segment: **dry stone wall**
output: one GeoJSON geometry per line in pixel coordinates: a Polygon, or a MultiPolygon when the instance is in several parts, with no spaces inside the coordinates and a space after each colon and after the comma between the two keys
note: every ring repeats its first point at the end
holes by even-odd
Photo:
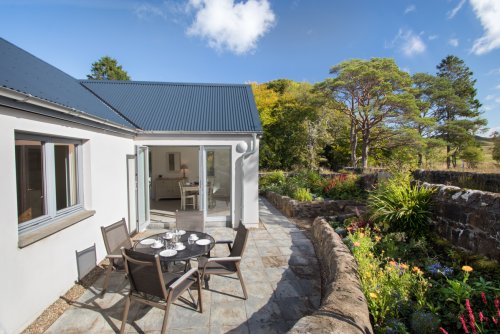
{"type": "Polygon", "coordinates": [[[320,333],[349,334],[374,333],[369,318],[369,313],[365,297],[362,291],[357,271],[356,261],[340,237],[323,218],[319,217],[314,220],[311,231],[313,244],[322,269],[322,300],[320,308],[310,315],[300,319],[288,333],[320,333]]]}
{"type": "Polygon", "coordinates": [[[426,186],[436,188],[436,192],[433,197],[433,219],[436,231],[455,245],[473,252],[477,254],[481,254],[500,261],[500,194],[476,190],[462,189],[458,187],[423,183],[426,186]]]}
{"type": "Polygon", "coordinates": [[[306,202],[301,202],[293,199],[287,196],[283,196],[273,192],[266,192],[266,198],[287,217],[300,218],[315,218],[319,216],[331,216],[354,212],[357,207],[361,209],[365,206],[357,201],[343,200],[330,200],[306,202]]]}
{"type": "Polygon", "coordinates": [[[458,187],[474,189],[491,192],[500,192],[500,174],[486,173],[461,172],[455,171],[439,171],[417,170],[413,172],[413,179],[434,184],[440,184],[456,186],[458,187]]]}

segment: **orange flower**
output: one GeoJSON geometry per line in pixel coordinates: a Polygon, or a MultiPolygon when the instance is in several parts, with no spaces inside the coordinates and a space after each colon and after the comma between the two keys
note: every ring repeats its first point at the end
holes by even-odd
{"type": "Polygon", "coordinates": [[[360,243],[359,242],[355,242],[353,243],[354,247],[359,247],[360,245],[360,243]]]}
{"type": "Polygon", "coordinates": [[[392,260],[393,261],[389,261],[389,264],[393,266],[396,266],[398,264],[396,262],[392,260]]]}
{"type": "Polygon", "coordinates": [[[405,270],[409,268],[408,265],[407,265],[403,263],[400,264],[400,268],[401,268],[405,270]]]}
{"type": "Polygon", "coordinates": [[[381,239],[381,237],[379,236],[375,236],[375,239],[378,243],[381,239]]]}
{"type": "Polygon", "coordinates": [[[465,265],[462,267],[462,270],[468,273],[469,272],[473,271],[473,268],[469,266],[465,265]]]}
{"type": "Polygon", "coordinates": [[[417,267],[413,267],[412,270],[414,272],[418,274],[423,274],[422,270],[421,269],[417,267]]]}
{"type": "Polygon", "coordinates": [[[378,297],[378,295],[376,293],[372,292],[369,293],[370,298],[375,299],[379,298],[378,297]]]}

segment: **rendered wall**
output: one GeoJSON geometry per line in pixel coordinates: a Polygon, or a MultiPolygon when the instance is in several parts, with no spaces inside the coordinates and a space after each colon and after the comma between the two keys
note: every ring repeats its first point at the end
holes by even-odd
{"type": "Polygon", "coordinates": [[[0,107],[0,150],[2,154],[2,161],[0,165],[1,185],[0,215],[2,219],[2,233],[0,233],[0,246],[2,274],[0,276],[0,293],[2,297],[0,304],[0,333],[18,333],[35,319],[42,311],[70,288],[77,279],[77,270],[75,252],[96,244],[98,262],[104,258],[105,250],[99,226],[111,224],[128,215],[126,154],[134,154],[134,139],[109,134],[61,121],[0,107]],[[17,207],[14,142],[14,134],[16,130],[42,134],[84,139],[83,150],[83,163],[85,208],[96,211],[95,215],[23,248],[18,247],[17,207]]]}

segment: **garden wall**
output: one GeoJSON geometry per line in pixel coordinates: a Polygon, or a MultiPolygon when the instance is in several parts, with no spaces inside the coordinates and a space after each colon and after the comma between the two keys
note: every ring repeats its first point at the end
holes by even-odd
{"type": "Polygon", "coordinates": [[[471,251],[477,254],[481,254],[500,261],[500,194],[476,190],[469,190],[451,186],[439,185],[424,183],[424,185],[437,187],[437,191],[434,195],[433,202],[433,219],[437,232],[455,245],[471,251]]]}
{"type": "Polygon", "coordinates": [[[270,191],[266,193],[266,198],[287,217],[300,218],[315,218],[319,216],[331,216],[354,212],[356,208],[362,209],[365,206],[360,202],[349,200],[330,200],[306,202],[301,202],[293,199],[287,196],[283,196],[279,194],[270,191]]]}
{"type": "Polygon", "coordinates": [[[417,170],[413,172],[413,174],[415,180],[436,184],[440,184],[451,185],[463,188],[475,189],[492,192],[500,192],[500,174],[473,173],[471,172],[443,171],[437,171],[417,170]]]}
{"type": "Polygon", "coordinates": [[[373,333],[370,321],[366,300],[361,288],[357,271],[357,265],[354,258],[339,236],[323,218],[317,217],[311,228],[312,242],[321,265],[322,275],[322,301],[319,309],[312,314],[300,319],[288,333],[329,333],[348,334],[373,333]]]}

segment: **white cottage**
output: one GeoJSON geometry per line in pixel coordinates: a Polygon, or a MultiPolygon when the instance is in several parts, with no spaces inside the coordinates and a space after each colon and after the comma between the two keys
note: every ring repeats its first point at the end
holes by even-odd
{"type": "Polygon", "coordinates": [[[251,88],[246,85],[197,84],[123,81],[80,81],[0,38],[0,145],[3,158],[0,165],[1,187],[0,211],[3,229],[0,238],[2,273],[0,277],[0,333],[15,333],[21,331],[48,306],[73,285],[78,276],[75,252],[95,245],[98,262],[104,258],[105,252],[100,229],[125,217],[131,232],[144,230],[150,225],[164,224],[175,210],[199,210],[203,212],[206,225],[236,226],[241,222],[248,227],[258,226],[258,159],[259,139],[262,129],[251,88]],[[197,196],[183,201],[179,182],[197,186],[197,196]]]}

